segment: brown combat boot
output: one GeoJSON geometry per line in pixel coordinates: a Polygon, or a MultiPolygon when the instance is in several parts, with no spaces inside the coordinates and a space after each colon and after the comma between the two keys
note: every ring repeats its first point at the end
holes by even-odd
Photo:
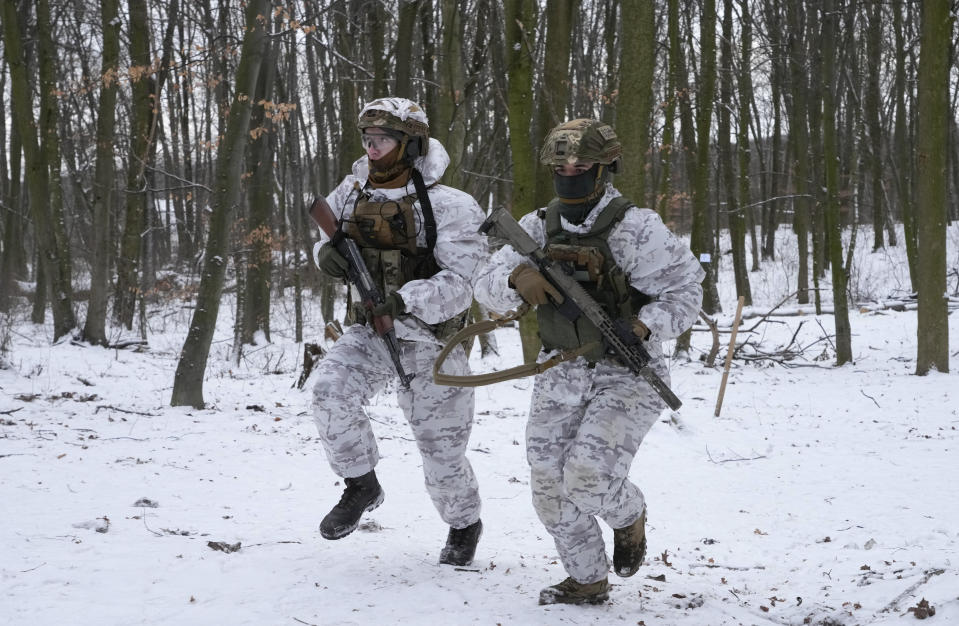
{"type": "Polygon", "coordinates": [[[639,518],[632,524],[626,527],[614,530],[614,543],[613,564],[615,573],[621,577],[629,577],[635,574],[643,563],[646,551],[645,525],[646,517],[645,507],[639,518]]]}
{"type": "Polygon", "coordinates": [[[606,577],[596,582],[585,584],[568,577],[564,581],[541,590],[539,598],[539,605],[564,604],[571,604],[575,605],[586,604],[601,604],[609,599],[609,585],[606,577]]]}

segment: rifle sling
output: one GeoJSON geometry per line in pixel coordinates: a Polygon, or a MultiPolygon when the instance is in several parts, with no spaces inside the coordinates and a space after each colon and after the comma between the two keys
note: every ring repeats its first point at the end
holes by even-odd
{"type": "Polygon", "coordinates": [[[493,384],[509,380],[522,378],[539,374],[563,362],[577,358],[594,347],[594,342],[568,351],[563,351],[540,363],[531,363],[493,372],[474,375],[449,375],[440,372],[441,367],[450,352],[462,342],[506,325],[522,316],[528,309],[528,305],[524,305],[502,318],[481,321],[468,326],[459,331],[450,339],[437,357],[433,369],[433,379],[435,384],[448,386],[475,387],[493,384]]]}

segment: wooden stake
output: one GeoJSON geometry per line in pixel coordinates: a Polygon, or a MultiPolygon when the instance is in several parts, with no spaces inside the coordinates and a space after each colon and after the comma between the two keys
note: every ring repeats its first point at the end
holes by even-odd
{"type": "Polygon", "coordinates": [[[744,304],[744,297],[740,296],[738,300],[737,308],[732,328],[728,351],[725,360],[723,376],[717,400],[714,416],[719,417],[724,396],[725,388],[727,383],[731,362],[735,347],[735,342],[741,318],[742,309],[744,304]]]}

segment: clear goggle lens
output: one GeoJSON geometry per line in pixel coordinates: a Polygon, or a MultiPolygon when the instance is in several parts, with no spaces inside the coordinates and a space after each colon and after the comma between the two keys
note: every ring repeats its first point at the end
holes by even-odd
{"type": "Polygon", "coordinates": [[[399,145],[399,141],[391,136],[383,134],[372,134],[362,133],[362,144],[365,149],[369,149],[374,148],[378,150],[390,150],[399,145]]]}

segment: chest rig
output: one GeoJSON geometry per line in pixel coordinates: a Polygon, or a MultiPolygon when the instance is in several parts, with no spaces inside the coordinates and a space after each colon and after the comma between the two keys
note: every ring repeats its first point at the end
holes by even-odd
{"type": "MultiPolygon", "coordinates": [[[[641,307],[650,302],[651,298],[630,285],[628,276],[615,262],[607,240],[611,231],[633,204],[623,197],[616,197],[604,208],[587,233],[572,233],[562,229],[559,210],[559,201],[554,199],[540,216],[545,222],[546,244],[545,251],[548,256],[562,265],[597,303],[601,305],[611,318],[629,320],[635,319],[641,307]]],[[[598,346],[583,356],[590,362],[597,362],[606,356],[606,349],[602,341],[602,335],[595,325],[583,315],[572,322],[561,314],[554,305],[547,303],[536,308],[540,336],[545,350],[571,350],[596,341],[598,346]]]]}
{"type": "MultiPolygon", "coordinates": [[[[344,233],[355,241],[372,277],[385,295],[399,289],[408,282],[432,277],[441,270],[433,254],[437,237],[435,219],[427,188],[420,173],[414,168],[411,175],[417,193],[394,200],[376,201],[359,189],[352,217],[340,223],[344,233]],[[427,246],[422,248],[417,245],[417,229],[414,205],[419,200],[427,246]]],[[[458,316],[451,321],[429,326],[436,336],[442,340],[459,330],[465,320],[465,316],[458,316]]],[[[366,314],[362,303],[350,301],[348,322],[365,322],[366,314]]]]}

